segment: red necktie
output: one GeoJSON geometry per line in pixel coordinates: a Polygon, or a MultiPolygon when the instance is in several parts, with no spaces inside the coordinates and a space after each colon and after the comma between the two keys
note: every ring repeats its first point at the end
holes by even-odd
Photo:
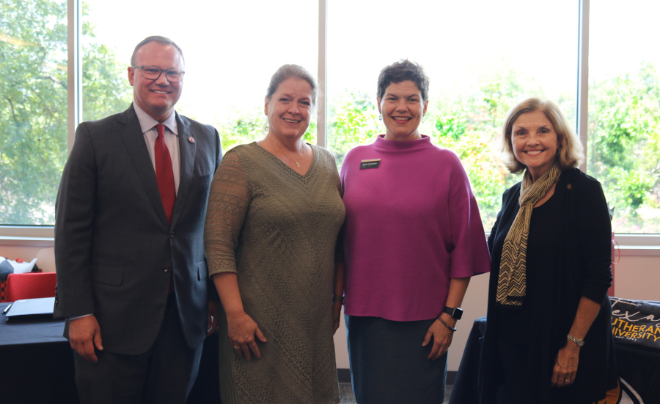
{"type": "Polygon", "coordinates": [[[156,177],[161,198],[167,218],[170,223],[176,198],[174,178],[171,159],[169,151],[164,139],[164,132],[165,126],[162,124],[157,124],[156,126],[158,133],[155,143],[155,157],[156,177]]]}
{"type": "MultiPolygon", "coordinates": [[[[156,177],[161,198],[166,215],[170,224],[174,205],[176,198],[174,179],[171,158],[166,144],[164,140],[164,132],[165,126],[162,124],[157,124],[156,126],[158,133],[155,143],[155,155],[156,177]]],[[[170,275],[170,280],[168,290],[168,294],[172,293],[174,289],[172,272],[170,275]]]]}

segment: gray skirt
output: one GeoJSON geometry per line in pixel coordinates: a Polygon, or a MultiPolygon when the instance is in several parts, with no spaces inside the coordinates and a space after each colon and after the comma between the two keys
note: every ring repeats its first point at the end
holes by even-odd
{"type": "Polygon", "coordinates": [[[358,404],[442,404],[444,400],[447,358],[446,354],[434,361],[427,359],[432,349],[433,341],[423,348],[422,343],[428,329],[436,319],[406,322],[392,321],[377,317],[365,317],[345,315],[348,349],[353,389],[358,404]]]}

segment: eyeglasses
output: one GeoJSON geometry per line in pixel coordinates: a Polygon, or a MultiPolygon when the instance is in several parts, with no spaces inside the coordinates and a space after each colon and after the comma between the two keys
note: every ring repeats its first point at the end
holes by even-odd
{"type": "Polygon", "coordinates": [[[172,70],[163,70],[155,66],[130,66],[133,68],[137,68],[141,69],[142,75],[145,79],[156,80],[160,77],[162,73],[165,73],[166,79],[171,82],[181,82],[185,73],[184,71],[172,70]]]}

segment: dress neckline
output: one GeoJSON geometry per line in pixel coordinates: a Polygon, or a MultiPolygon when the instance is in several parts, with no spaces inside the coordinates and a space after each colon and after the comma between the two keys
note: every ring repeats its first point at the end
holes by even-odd
{"type": "Polygon", "coordinates": [[[249,145],[253,145],[264,154],[269,156],[270,159],[281,166],[285,168],[296,175],[301,178],[307,178],[310,174],[315,168],[317,164],[318,154],[313,145],[309,143],[305,142],[311,148],[313,156],[312,157],[312,161],[309,168],[305,174],[302,174],[298,172],[285,163],[279,158],[269,151],[254,141],[249,145]]]}
{"type": "Polygon", "coordinates": [[[377,138],[374,144],[375,148],[381,151],[399,152],[403,152],[427,148],[432,145],[430,137],[426,135],[420,135],[423,137],[420,139],[406,141],[402,141],[386,140],[385,135],[381,134],[377,138]]]}

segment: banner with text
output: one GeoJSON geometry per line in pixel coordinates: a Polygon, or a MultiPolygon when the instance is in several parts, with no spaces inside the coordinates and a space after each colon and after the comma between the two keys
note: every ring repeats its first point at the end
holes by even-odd
{"type": "Polygon", "coordinates": [[[660,351],[660,302],[654,301],[639,301],[610,297],[612,308],[612,332],[617,342],[655,349],[660,351]]]}

